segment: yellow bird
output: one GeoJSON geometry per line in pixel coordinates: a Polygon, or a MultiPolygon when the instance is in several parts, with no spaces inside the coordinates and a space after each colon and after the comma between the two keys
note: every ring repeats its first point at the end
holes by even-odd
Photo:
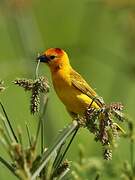
{"type": "Polygon", "coordinates": [[[73,116],[78,115],[84,115],[86,111],[89,106],[96,108],[100,108],[103,106],[103,102],[100,99],[96,93],[87,83],[79,73],[78,73],[71,67],[67,53],[63,50],[59,48],[50,48],[37,58],[40,62],[42,62],[46,63],[49,67],[51,72],[53,85],[55,90],[57,94],[60,99],[64,104],[69,113],[73,116]]]}

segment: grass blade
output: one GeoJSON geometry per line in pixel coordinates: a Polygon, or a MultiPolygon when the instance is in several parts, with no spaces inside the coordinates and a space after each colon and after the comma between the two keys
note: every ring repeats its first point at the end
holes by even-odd
{"type": "Polygon", "coordinates": [[[57,164],[61,155],[62,148],[65,143],[61,144],[61,145],[58,150],[57,154],[53,163],[53,168],[56,169],[57,164]]]}
{"type": "Polygon", "coordinates": [[[0,116],[0,117],[2,121],[7,134],[11,142],[12,141],[14,140],[10,129],[5,118],[1,113],[0,116]]]}
{"type": "Polygon", "coordinates": [[[61,175],[58,179],[59,180],[63,180],[63,179],[67,174],[70,170],[68,167],[61,175]]]}
{"type": "Polygon", "coordinates": [[[63,160],[72,142],[74,138],[77,133],[79,128],[76,128],[76,129],[72,137],[71,138],[71,139],[68,144],[63,154],[58,161],[58,163],[57,163],[55,171],[57,171],[57,169],[63,160]]]}
{"type": "Polygon", "coordinates": [[[15,172],[15,170],[5,159],[0,156],[0,162],[8,169],[17,177],[20,179],[19,177],[15,172]]]}
{"type": "Polygon", "coordinates": [[[25,123],[27,133],[29,144],[30,148],[32,146],[31,139],[31,134],[27,123],[25,123]]]}
{"type": "Polygon", "coordinates": [[[61,145],[69,136],[70,135],[73,133],[76,128],[78,128],[78,123],[77,121],[73,121],[72,124],[71,124],[61,132],[61,133],[53,144],[48,149],[42,156],[42,158],[39,163],[36,170],[33,174],[31,179],[34,180],[39,174],[42,170],[46,164],[50,159],[53,155],[53,153],[57,151],[61,145]]]}
{"type": "Polygon", "coordinates": [[[7,114],[4,108],[4,107],[0,101],[0,104],[2,108],[4,114],[6,118],[7,122],[9,126],[13,136],[16,142],[18,143],[18,140],[16,134],[15,136],[15,131],[14,131],[9,119],[7,114]]]}

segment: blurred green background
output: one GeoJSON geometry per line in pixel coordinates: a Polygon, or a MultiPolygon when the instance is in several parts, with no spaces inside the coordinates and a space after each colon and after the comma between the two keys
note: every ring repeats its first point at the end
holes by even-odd
{"type": "MultiPolygon", "coordinates": [[[[34,78],[36,64],[35,60],[37,53],[51,47],[59,47],[64,49],[69,55],[72,66],[85,77],[85,78],[98,93],[107,103],[120,101],[124,104],[125,110],[131,117],[135,118],[135,0],[69,0],[67,1],[59,0],[0,0],[0,79],[4,80],[7,88],[4,93],[1,94],[1,98],[11,120],[13,120],[13,125],[17,124],[21,126],[24,134],[26,133],[25,124],[26,120],[34,134],[37,122],[37,118],[32,116],[29,112],[29,102],[30,94],[25,92],[20,88],[14,86],[12,82],[16,77],[25,78],[34,78]]],[[[64,127],[71,119],[64,107],[56,95],[51,84],[51,89],[49,95],[49,101],[46,116],[47,120],[46,129],[46,144],[48,145],[54,138],[60,129],[64,127]]],[[[68,160],[77,160],[78,156],[78,145],[81,144],[85,146],[85,152],[87,157],[97,157],[102,158],[102,147],[93,140],[93,136],[83,128],[74,141],[69,151],[68,156],[68,160]]],[[[119,147],[113,152],[113,162],[116,166],[122,162],[124,157],[125,160],[129,160],[129,149],[127,140],[120,139],[119,142],[119,147]]],[[[0,166],[0,179],[3,180],[7,178],[12,179],[16,179],[2,166],[0,166]]],[[[40,65],[40,75],[46,75],[51,83],[51,79],[49,69],[44,65],[40,65]]],[[[2,155],[4,149],[0,148],[2,155]]],[[[108,179],[105,174],[103,179],[108,179]]]]}

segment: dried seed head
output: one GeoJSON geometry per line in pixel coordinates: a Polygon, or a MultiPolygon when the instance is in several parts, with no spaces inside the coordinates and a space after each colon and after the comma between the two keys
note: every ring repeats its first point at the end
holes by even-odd
{"type": "Polygon", "coordinates": [[[0,92],[3,92],[5,89],[5,87],[0,86],[0,92]]]}
{"type": "Polygon", "coordinates": [[[120,103],[113,103],[109,105],[104,104],[104,105],[102,108],[98,109],[91,108],[87,109],[85,117],[86,117],[86,126],[89,131],[95,135],[95,139],[96,141],[100,141],[103,146],[103,147],[107,147],[104,151],[104,158],[108,160],[111,159],[112,155],[112,152],[111,147],[115,145],[116,145],[116,139],[118,136],[120,131],[124,133],[124,130],[114,121],[117,120],[122,121],[126,119],[122,111],[123,109],[123,105],[120,103]],[[108,147],[109,145],[109,149],[108,147]]]}
{"type": "Polygon", "coordinates": [[[19,86],[24,88],[26,90],[24,91],[28,91],[32,90],[33,86],[33,80],[29,79],[16,79],[15,81],[14,79],[14,84],[15,84],[19,86]]]}
{"type": "Polygon", "coordinates": [[[33,89],[32,92],[31,100],[30,109],[32,114],[35,114],[33,113],[39,112],[40,104],[40,102],[39,91],[35,89],[33,89]]]}
{"type": "Polygon", "coordinates": [[[34,85],[37,86],[40,92],[45,93],[49,92],[49,85],[48,81],[46,77],[41,76],[41,77],[38,78],[40,79],[35,80],[34,85]]]}
{"type": "Polygon", "coordinates": [[[26,92],[27,91],[31,91],[32,93],[31,97],[30,110],[32,114],[37,113],[35,112],[39,112],[40,106],[40,93],[47,93],[49,91],[49,87],[47,78],[42,76],[35,80],[29,79],[16,79],[14,82],[14,84],[18,84],[17,85],[24,88],[26,92]]]}
{"type": "Polygon", "coordinates": [[[117,138],[118,136],[118,132],[117,127],[114,122],[111,126],[112,131],[114,138],[117,138]]]}
{"type": "Polygon", "coordinates": [[[33,113],[39,112],[40,106],[40,93],[47,93],[49,91],[49,87],[47,79],[44,77],[40,77],[34,81],[32,90],[31,103],[30,109],[32,114],[35,114],[33,113]]]}
{"type": "Polygon", "coordinates": [[[123,106],[121,102],[117,102],[115,103],[111,103],[110,105],[110,109],[114,110],[121,111],[123,110],[123,106]]]}
{"type": "Polygon", "coordinates": [[[80,117],[82,116],[76,118],[78,123],[79,127],[86,127],[86,117],[84,116],[80,117]]]}
{"type": "Polygon", "coordinates": [[[66,169],[67,171],[67,169],[69,166],[69,162],[70,161],[66,160],[58,167],[57,171],[54,172],[53,177],[57,177],[61,175],[66,169]]]}
{"type": "Polygon", "coordinates": [[[11,146],[11,150],[19,156],[23,154],[22,153],[21,145],[17,143],[12,143],[11,146]]]}
{"type": "Polygon", "coordinates": [[[4,85],[4,81],[0,80],[0,92],[3,92],[5,89],[4,85]]]}
{"type": "Polygon", "coordinates": [[[111,160],[112,158],[112,150],[109,148],[105,148],[103,154],[105,160],[111,160]]]}

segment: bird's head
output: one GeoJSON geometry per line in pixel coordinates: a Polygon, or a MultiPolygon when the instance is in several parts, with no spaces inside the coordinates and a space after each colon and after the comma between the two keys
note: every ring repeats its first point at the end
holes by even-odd
{"type": "Polygon", "coordinates": [[[54,68],[59,66],[63,66],[64,65],[69,64],[69,61],[67,53],[63,50],[59,48],[51,48],[47,50],[37,57],[37,61],[38,59],[39,61],[47,64],[50,68],[54,68]]]}

